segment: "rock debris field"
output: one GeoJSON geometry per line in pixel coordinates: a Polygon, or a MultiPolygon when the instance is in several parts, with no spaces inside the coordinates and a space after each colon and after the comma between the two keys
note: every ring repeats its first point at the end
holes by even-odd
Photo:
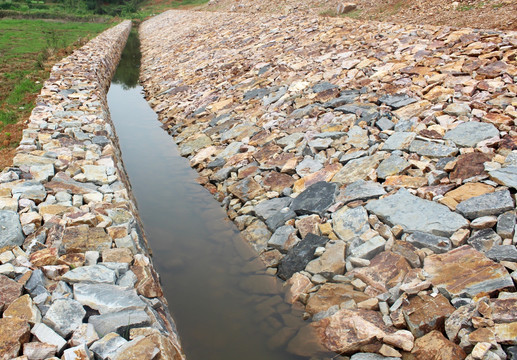
{"type": "Polygon", "coordinates": [[[339,354],[335,358],[368,359],[517,359],[517,266],[515,196],[517,185],[517,33],[353,21],[349,19],[322,18],[295,13],[286,16],[169,11],[143,23],[140,28],[143,58],[141,78],[148,100],[179,147],[179,151],[199,173],[199,180],[221,203],[244,236],[272,272],[285,280],[286,301],[304,310],[308,325],[282,341],[292,353],[315,358],[328,349],[339,354]]]}
{"type": "Polygon", "coordinates": [[[131,27],[131,22],[125,21],[102,34],[55,66],[38,99],[11,167],[0,173],[0,321],[0,360],[32,360],[47,359],[81,360],[90,359],[133,360],[152,359],[184,359],[176,330],[150,259],[146,241],[141,231],[138,216],[124,170],[117,141],[109,116],[106,93],[131,27]]]}

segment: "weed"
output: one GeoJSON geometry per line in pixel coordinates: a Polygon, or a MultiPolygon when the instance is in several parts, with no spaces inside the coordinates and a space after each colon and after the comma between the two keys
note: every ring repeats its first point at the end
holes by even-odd
{"type": "Polygon", "coordinates": [[[362,9],[358,9],[344,14],[341,14],[341,16],[356,19],[360,17],[362,11],[360,10],[362,9]]]}

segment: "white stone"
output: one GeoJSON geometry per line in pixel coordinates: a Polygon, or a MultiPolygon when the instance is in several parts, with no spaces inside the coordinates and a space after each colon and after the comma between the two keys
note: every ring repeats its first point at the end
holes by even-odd
{"type": "Polygon", "coordinates": [[[31,332],[39,341],[57,346],[57,350],[59,353],[66,344],[66,340],[64,339],[58,334],[45,324],[41,323],[36,323],[32,329],[31,332]]]}

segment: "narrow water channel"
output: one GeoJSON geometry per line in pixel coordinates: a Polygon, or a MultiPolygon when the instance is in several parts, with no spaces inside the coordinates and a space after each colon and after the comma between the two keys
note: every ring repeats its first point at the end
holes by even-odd
{"type": "Polygon", "coordinates": [[[283,340],[288,339],[303,324],[300,315],[283,302],[279,283],[275,277],[266,275],[262,263],[240,237],[238,231],[220,206],[206,190],[195,182],[197,173],[189,167],[188,161],[180,156],[172,138],[161,128],[156,116],[143,97],[142,88],[138,84],[140,58],[138,37],[133,29],[108,94],[108,100],[111,114],[119,139],[125,165],[154,256],[154,262],[161,277],[164,290],[177,325],[188,360],[266,360],[289,360],[302,359],[287,352],[283,340]]]}

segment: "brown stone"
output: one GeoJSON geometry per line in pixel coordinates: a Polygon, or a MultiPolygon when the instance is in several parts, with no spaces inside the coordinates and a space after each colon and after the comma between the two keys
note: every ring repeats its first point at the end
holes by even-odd
{"type": "Polygon", "coordinates": [[[496,341],[499,343],[509,345],[517,345],[517,322],[513,322],[511,323],[495,324],[493,329],[495,336],[496,341]]]}
{"type": "Polygon", "coordinates": [[[298,180],[294,184],[293,191],[296,193],[304,191],[307,187],[320,181],[324,181],[329,182],[334,176],[343,166],[339,163],[328,165],[321,169],[298,180]]]}
{"type": "Polygon", "coordinates": [[[483,116],[483,120],[486,122],[494,124],[495,126],[506,125],[512,125],[514,124],[514,120],[510,117],[506,115],[497,113],[487,113],[487,114],[483,116]]]}
{"type": "Polygon", "coordinates": [[[467,245],[460,247],[443,254],[432,255],[425,258],[424,263],[424,269],[429,275],[429,279],[433,285],[445,291],[453,297],[458,296],[465,296],[474,297],[480,293],[488,293],[506,288],[513,288],[513,282],[507,270],[501,265],[489,259],[482,253],[474,249],[467,245]]]}
{"type": "Polygon", "coordinates": [[[395,175],[393,176],[388,176],[385,181],[383,185],[386,186],[390,186],[396,188],[401,188],[399,187],[408,188],[413,188],[415,189],[427,185],[427,178],[423,177],[415,177],[404,175],[395,175]]]}
{"type": "Polygon", "coordinates": [[[295,221],[295,227],[299,232],[302,239],[304,239],[307,234],[310,233],[317,235],[320,235],[319,226],[321,219],[318,215],[312,215],[303,217],[295,221]]]}
{"type": "Polygon", "coordinates": [[[357,268],[348,273],[358,278],[381,293],[385,293],[389,288],[393,286],[398,282],[402,281],[411,268],[406,259],[402,256],[389,251],[386,251],[379,254],[372,259],[369,267],[357,268]]]}
{"type": "Polygon", "coordinates": [[[491,160],[490,156],[486,154],[477,152],[468,153],[461,155],[457,159],[456,164],[454,170],[451,172],[450,177],[451,180],[464,180],[478,175],[487,174],[484,170],[484,162],[487,162],[491,160]]]}
{"type": "Polygon", "coordinates": [[[52,344],[37,342],[30,342],[23,345],[23,354],[26,355],[29,360],[48,359],[52,357],[56,354],[57,350],[57,346],[52,344]]]}
{"type": "Polygon", "coordinates": [[[22,294],[23,285],[18,283],[3,275],[0,275],[0,309],[7,307],[22,294]]]}
{"type": "Polygon", "coordinates": [[[57,261],[57,264],[70,266],[68,267],[72,268],[75,268],[83,266],[85,262],[85,254],[81,253],[70,253],[60,256],[57,261]]]}
{"type": "Polygon", "coordinates": [[[158,277],[155,271],[151,269],[151,266],[148,258],[142,255],[137,255],[133,266],[131,266],[131,269],[135,274],[138,280],[135,286],[138,293],[149,298],[159,297],[163,296],[163,292],[160,286],[159,282],[158,277]]]}
{"type": "Polygon", "coordinates": [[[264,189],[252,178],[247,178],[236,183],[229,186],[228,189],[231,193],[242,201],[245,202],[253,199],[264,193],[264,189]]]}
{"type": "Polygon", "coordinates": [[[138,338],[128,343],[123,345],[117,352],[115,356],[113,356],[113,360],[131,360],[152,359],[159,353],[160,349],[154,341],[153,337],[145,337],[141,338],[138,338]]]}
{"type": "Polygon", "coordinates": [[[416,339],[414,348],[411,353],[414,360],[463,360],[467,355],[462,348],[447,339],[438,331],[434,330],[420,338],[416,339]]]}
{"type": "Polygon", "coordinates": [[[102,252],[102,261],[105,262],[131,263],[133,260],[133,256],[131,250],[127,248],[114,248],[110,249],[107,249],[102,252]]]}
{"type": "Polygon", "coordinates": [[[5,359],[5,360],[17,357],[21,347],[24,343],[28,342],[30,338],[30,326],[26,321],[15,318],[0,318],[0,359],[5,359]]]}
{"type": "Polygon", "coordinates": [[[274,249],[268,251],[262,252],[259,256],[264,263],[267,267],[277,267],[283,257],[283,255],[278,250],[274,249]]]}
{"type": "Polygon", "coordinates": [[[37,251],[30,256],[30,261],[35,267],[39,267],[47,265],[55,265],[57,261],[58,255],[58,249],[56,248],[48,248],[37,251]]]}
{"type": "Polygon", "coordinates": [[[285,282],[284,287],[288,290],[286,290],[284,298],[286,302],[290,304],[294,304],[300,297],[302,295],[308,291],[313,285],[311,281],[308,277],[304,275],[299,273],[295,273],[290,279],[285,282]]]}
{"type": "Polygon", "coordinates": [[[439,294],[435,297],[423,294],[410,297],[408,303],[403,304],[403,313],[409,329],[415,337],[420,337],[433,330],[443,331],[446,318],[456,310],[443,295],[439,294]]]}
{"type": "Polygon", "coordinates": [[[307,312],[313,315],[326,310],[330,307],[336,305],[340,305],[341,303],[351,299],[358,303],[368,299],[370,297],[361,292],[354,290],[352,285],[336,283],[326,283],[315,293],[311,294],[306,307],[307,312]]]}
{"type": "Polygon", "coordinates": [[[294,183],[295,181],[292,176],[274,171],[273,171],[263,174],[264,178],[263,179],[263,185],[270,188],[273,191],[280,193],[286,188],[290,188],[294,183]]]}
{"type": "Polygon", "coordinates": [[[257,162],[261,165],[263,165],[269,160],[276,154],[278,154],[282,152],[282,148],[279,146],[273,143],[269,143],[263,147],[253,153],[253,156],[257,162]]]}
{"type": "Polygon", "coordinates": [[[28,294],[27,294],[20,297],[11,303],[8,308],[4,311],[3,318],[14,318],[23,320],[28,322],[34,324],[41,321],[41,313],[28,294]]]}
{"type": "Polygon", "coordinates": [[[111,248],[112,241],[103,228],[91,228],[86,225],[78,225],[80,226],[69,227],[64,230],[62,242],[62,247],[66,253],[73,253],[91,251],[102,251],[111,248]]]}
{"type": "Polygon", "coordinates": [[[485,194],[494,192],[494,187],[487,184],[481,183],[467,183],[453,190],[446,193],[446,196],[452,198],[458,203],[459,203],[473,197],[479,196],[485,194]]]}
{"type": "Polygon", "coordinates": [[[396,240],[393,245],[391,249],[392,252],[399,255],[404,257],[413,268],[417,268],[421,267],[421,262],[420,258],[415,251],[417,250],[412,244],[405,241],[396,240]]]}
{"type": "Polygon", "coordinates": [[[490,301],[491,317],[494,322],[499,323],[504,323],[517,322],[517,299],[491,299],[490,301]]]}

